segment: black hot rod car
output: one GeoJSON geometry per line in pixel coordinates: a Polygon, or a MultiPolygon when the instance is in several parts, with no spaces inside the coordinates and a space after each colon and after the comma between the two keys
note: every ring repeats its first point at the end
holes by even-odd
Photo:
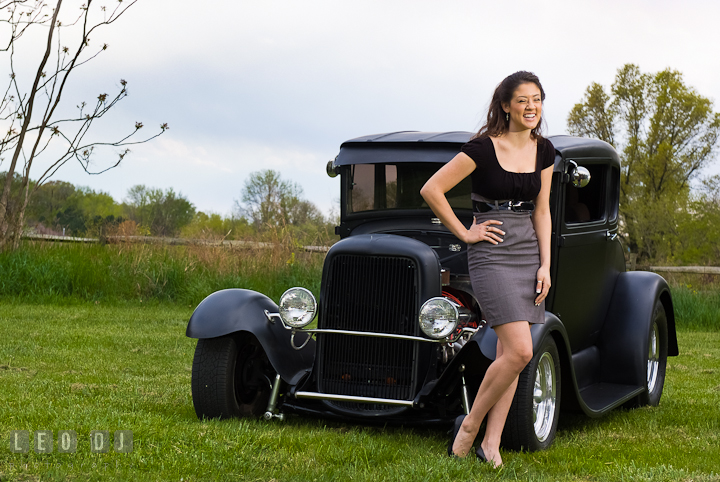
{"type": "MultiPolygon", "coordinates": [[[[324,263],[319,301],[305,288],[290,288],[277,303],[259,292],[231,288],[213,293],[197,306],[187,326],[187,336],[198,339],[192,367],[192,397],[197,417],[253,417],[280,418],[291,412],[360,421],[448,423],[460,413],[466,412],[495,353],[497,336],[483,322],[483,307],[478,304],[468,277],[466,247],[439,222],[418,193],[427,179],[443,164],[453,158],[472,133],[397,132],[352,139],[342,144],[338,156],[328,164],[328,175],[341,177],[341,224],[335,229],[342,239],[329,249],[324,263]],[[317,314],[317,328],[307,328],[317,314]]],[[[620,406],[658,405],[663,390],[667,357],[678,354],[672,298],[664,278],[650,272],[626,271],[623,248],[617,236],[620,162],[613,148],[602,141],[554,135],[551,139],[556,149],[551,196],[552,226],[552,286],[546,304],[545,324],[533,325],[534,357],[522,373],[503,436],[506,448],[536,450],[548,447],[554,438],[561,406],[565,410],[580,410],[593,418],[620,406]]],[[[469,178],[447,193],[448,200],[466,226],[473,222],[469,178]]]]}

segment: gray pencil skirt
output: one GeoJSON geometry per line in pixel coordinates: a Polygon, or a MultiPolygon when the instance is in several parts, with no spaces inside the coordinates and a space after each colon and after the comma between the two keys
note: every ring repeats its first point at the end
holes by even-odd
{"type": "Polygon", "coordinates": [[[495,245],[485,241],[468,246],[468,258],[469,272],[474,292],[479,302],[484,318],[491,327],[515,321],[526,321],[530,323],[544,323],[545,305],[544,300],[539,306],[535,306],[537,279],[537,271],[540,265],[538,241],[532,222],[530,213],[494,210],[484,213],[474,213],[478,224],[490,219],[504,222],[499,228],[505,232],[504,241],[495,245]]]}

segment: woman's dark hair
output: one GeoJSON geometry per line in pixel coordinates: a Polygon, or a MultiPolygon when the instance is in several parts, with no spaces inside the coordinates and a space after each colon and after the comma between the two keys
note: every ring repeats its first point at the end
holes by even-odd
{"type": "MultiPolygon", "coordinates": [[[[487,137],[495,137],[500,136],[507,132],[509,127],[509,121],[506,120],[505,112],[502,107],[502,104],[509,104],[515,91],[521,84],[530,83],[534,84],[539,88],[541,95],[541,100],[545,101],[545,93],[539,79],[535,74],[525,71],[518,71],[508,76],[496,87],[488,110],[486,122],[481,128],[472,138],[487,137]]],[[[531,136],[535,139],[542,139],[541,129],[542,119],[542,115],[537,125],[531,132],[531,136]]]]}

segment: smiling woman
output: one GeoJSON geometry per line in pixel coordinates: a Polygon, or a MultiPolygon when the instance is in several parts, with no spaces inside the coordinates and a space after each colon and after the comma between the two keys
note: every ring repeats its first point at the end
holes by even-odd
{"type": "MultiPolygon", "coordinates": [[[[428,180],[420,192],[435,214],[458,239],[468,244],[468,267],[473,290],[479,301],[488,324],[498,336],[497,355],[481,384],[469,414],[457,416],[447,455],[464,457],[469,453],[485,416],[489,419],[482,443],[476,449],[477,458],[495,466],[502,465],[499,446],[505,423],[518,383],[519,375],[534,356],[530,325],[544,323],[545,299],[550,287],[550,219],[549,196],[555,153],[552,143],[540,135],[542,105],[545,95],[538,78],[530,72],[521,71],[508,76],[496,87],[488,112],[486,123],[453,159],[428,180]],[[467,177],[471,177],[474,221],[468,230],[459,219],[448,202],[447,193],[467,177]]],[[[554,432],[557,421],[554,403],[543,443],[554,432]]]]}

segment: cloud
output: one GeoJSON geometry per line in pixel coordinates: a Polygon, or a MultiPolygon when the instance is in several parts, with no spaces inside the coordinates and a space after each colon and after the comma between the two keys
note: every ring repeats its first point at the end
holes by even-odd
{"type": "Polygon", "coordinates": [[[73,105],[83,93],[109,90],[121,77],[129,80],[130,96],[116,107],[116,126],[130,126],[141,120],[149,127],[167,121],[172,128],[158,140],[135,148],[119,170],[91,179],[71,167],[59,175],[122,198],[128,187],[139,183],[182,191],[199,209],[229,212],[249,172],[267,168],[279,170],[284,178],[300,183],[309,199],[326,211],[338,194],[338,182],[325,176],[325,163],[335,156],[342,141],[362,135],[401,130],[477,130],[495,85],[506,75],[521,69],[537,72],[548,95],[545,111],[549,134],[564,134],[566,115],[592,81],[610,85],[617,69],[627,62],[637,63],[643,71],[651,72],[670,67],[683,71],[686,81],[704,95],[713,97],[720,82],[720,48],[715,39],[715,19],[720,16],[720,2],[655,0],[580,2],[573,0],[496,2],[415,0],[338,2],[333,0],[260,0],[191,2],[186,0],[139,1],[117,24],[96,34],[93,41],[110,43],[108,51],[77,73],[67,99],[73,105]]]}

